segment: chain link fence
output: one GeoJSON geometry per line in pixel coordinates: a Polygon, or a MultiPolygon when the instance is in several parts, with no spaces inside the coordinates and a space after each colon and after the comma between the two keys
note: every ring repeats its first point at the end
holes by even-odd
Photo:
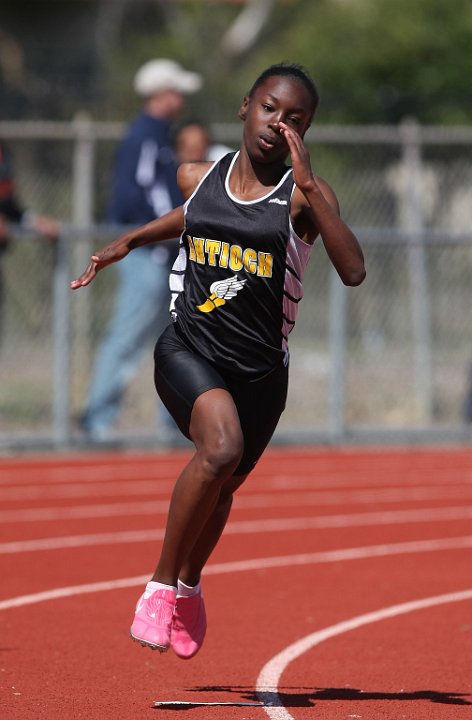
{"type": "MultiPolygon", "coordinates": [[[[336,189],[343,216],[359,236],[366,256],[367,280],[358,288],[345,288],[333,273],[320,240],[316,243],[306,276],[305,293],[296,327],[291,336],[291,373],[289,401],[275,438],[280,442],[413,441],[471,441],[472,427],[464,415],[472,364],[472,325],[469,302],[472,267],[472,131],[467,128],[421,127],[411,121],[399,127],[316,127],[307,137],[314,169],[336,189]]],[[[114,151],[124,128],[120,123],[97,123],[81,117],[70,123],[0,123],[0,134],[13,150],[21,196],[27,206],[63,219],[63,232],[55,245],[18,229],[0,258],[2,281],[0,353],[0,447],[55,447],[61,450],[86,444],[77,422],[84,408],[95,353],[110,315],[116,284],[116,267],[108,268],[89,288],[71,293],[68,282],[86,266],[90,253],[116,236],[118,230],[99,223],[105,215],[114,151]]],[[[127,446],[164,443],[153,383],[152,336],[145,357],[125,395],[114,439],[127,446]]],[[[214,125],[214,139],[238,147],[240,125],[214,125]]]]}

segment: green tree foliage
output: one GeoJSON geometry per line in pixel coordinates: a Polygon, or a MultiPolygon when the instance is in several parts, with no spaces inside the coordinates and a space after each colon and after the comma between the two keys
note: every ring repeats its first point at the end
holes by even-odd
{"type": "Polygon", "coordinates": [[[320,86],[322,101],[320,112],[323,121],[396,123],[410,114],[425,123],[468,123],[472,118],[472,95],[470,91],[470,79],[472,75],[472,5],[469,0],[304,0],[292,6],[292,18],[273,46],[266,39],[266,47],[262,52],[266,60],[273,61],[279,58],[281,47],[285,55],[307,66],[320,86]]]}

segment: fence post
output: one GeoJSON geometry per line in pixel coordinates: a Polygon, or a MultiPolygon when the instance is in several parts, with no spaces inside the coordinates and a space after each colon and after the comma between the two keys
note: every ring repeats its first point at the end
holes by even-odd
{"type": "Polygon", "coordinates": [[[70,339],[69,335],[70,315],[70,293],[69,286],[70,254],[70,236],[61,234],[57,241],[55,249],[55,262],[53,282],[53,435],[54,444],[58,450],[66,446],[70,438],[70,339]]]}
{"type": "Polygon", "coordinates": [[[404,165],[401,222],[402,228],[411,236],[407,248],[413,332],[415,385],[420,419],[425,424],[430,424],[432,417],[432,362],[430,310],[424,238],[424,224],[422,194],[421,130],[416,120],[408,119],[402,123],[400,130],[402,138],[402,156],[404,165]]]}
{"type": "MultiPolygon", "coordinates": [[[[53,351],[54,357],[53,368],[54,372],[53,387],[53,439],[57,448],[65,447],[70,441],[70,416],[71,394],[70,359],[70,340],[71,308],[69,282],[71,277],[71,236],[69,232],[58,239],[53,286],[53,351]]],[[[75,142],[73,158],[72,199],[72,220],[74,225],[89,227],[92,223],[93,178],[94,162],[94,141],[92,133],[92,124],[88,115],[78,114],[74,119],[72,126],[75,134],[75,142]]],[[[84,326],[87,318],[87,297],[84,293],[79,301],[77,316],[78,320],[76,330],[79,337],[78,347],[83,348],[88,336],[87,330],[84,326]]],[[[74,247],[78,265],[85,268],[85,258],[89,255],[87,242],[81,234],[74,247]]]]}
{"type": "Polygon", "coordinates": [[[329,435],[333,443],[343,440],[345,435],[346,378],[347,308],[347,290],[341,281],[335,269],[331,265],[330,272],[329,337],[330,341],[330,371],[329,394],[329,435]]]}
{"type": "MultiPolygon", "coordinates": [[[[94,180],[96,140],[93,123],[88,114],[81,112],[76,115],[73,122],[75,141],[73,156],[73,208],[72,215],[77,234],[74,238],[73,267],[73,273],[82,272],[88,264],[91,252],[91,239],[90,230],[93,225],[94,199],[94,180]]],[[[74,361],[78,367],[87,367],[90,355],[90,305],[91,301],[90,292],[74,292],[74,315],[73,319],[74,335],[74,361]]]]}

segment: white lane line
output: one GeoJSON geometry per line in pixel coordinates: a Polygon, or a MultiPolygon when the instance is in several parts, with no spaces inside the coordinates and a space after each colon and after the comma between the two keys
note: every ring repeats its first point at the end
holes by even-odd
{"type": "MultiPolygon", "coordinates": [[[[460,448],[440,449],[438,455],[440,463],[435,456],[435,448],[428,448],[428,454],[418,458],[418,453],[400,449],[387,454],[382,450],[371,449],[369,455],[347,454],[342,448],[322,456],[297,450],[294,454],[269,451],[255,471],[254,477],[271,488],[297,488],[301,486],[348,486],[361,482],[364,486],[397,484],[403,482],[408,485],[414,468],[415,479],[422,477],[430,484],[443,483],[445,475],[452,484],[472,484],[472,453],[460,448]],[[338,467],[343,461],[350,462],[349,477],[338,467]]],[[[130,480],[134,477],[140,480],[162,480],[175,481],[176,475],[192,455],[187,451],[175,452],[168,454],[133,458],[125,454],[117,454],[114,459],[105,463],[93,457],[89,461],[64,465],[60,459],[57,465],[49,464],[43,465],[40,457],[37,464],[19,462],[15,464],[0,462],[0,485],[41,485],[59,483],[90,482],[130,480]]]]}
{"type": "Polygon", "coordinates": [[[432,467],[422,472],[415,467],[413,469],[402,467],[392,470],[386,467],[370,468],[362,470],[356,469],[349,469],[344,473],[337,469],[332,472],[326,472],[320,473],[313,469],[312,474],[298,473],[295,468],[292,475],[273,474],[267,477],[266,486],[275,491],[286,489],[298,490],[303,488],[326,487],[388,487],[401,484],[406,488],[415,483],[423,482],[431,486],[448,484],[463,487],[472,485],[472,471],[468,468],[460,469],[452,467],[448,470],[443,470],[432,467]]]}
{"type": "Polygon", "coordinates": [[[150,500],[146,501],[67,506],[63,507],[57,506],[0,511],[0,522],[15,524],[43,521],[114,517],[124,517],[165,514],[169,506],[169,500],[161,501],[150,500]]]}
{"type": "Polygon", "coordinates": [[[172,482],[159,480],[139,480],[118,481],[114,483],[101,483],[85,485],[73,483],[61,485],[40,485],[5,488],[0,491],[0,500],[7,501],[28,501],[46,499],[63,499],[91,497],[150,495],[155,496],[159,493],[169,494],[172,488],[172,482]]]}
{"type": "MultiPolygon", "coordinates": [[[[401,502],[420,500],[464,499],[466,495],[472,493],[472,486],[452,487],[446,482],[433,488],[429,485],[421,486],[374,488],[363,490],[318,490],[312,489],[305,492],[286,492],[279,490],[269,494],[249,492],[235,497],[235,507],[258,507],[295,505],[303,505],[307,503],[314,505],[333,505],[346,503],[401,502]]],[[[158,494],[170,495],[172,484],[153,480],[133,480],[128,482],[86,484],[82,483],[73,483],[62,485],[32,485],[0,489],[0,500],[8,502],[20,501],[24,503],[28,501],[107,497],[123,498],[128,496],[145,495],[154,500],[158,494]]],[[[40,508],[44,511],[50,510],[50,508],[40,508]]]]}
{"type": "Polygon", "coordinates": [[[6,542],[0,544],[0,555],[24,553],[44,551],[59,550],[70,548],[145,542],[150,542],[163,539],[165,530],[161,528],[156,530],[142,530],[65,536],[61,537],[54,537],[31,540],[6,542]]]}
{"type": "MultiPolygon", "coordinates": [[[[472,535],[454,538],[445,538],[340,549],[310,553],[305,553],[286,556],[276,556],[210,564],[205,568],[204,576],[228,573],[256,571],[256,570],[314,564],[321,564],[399,555],[461,549],[472,547],[472,535]]],[[[0,611],[16,607],[34,604],[46,601],[74,596],[142,585],[148,581],[149,575],[139,576],[58,588],[32,594],[10,598],[0,601],[0,611]]]]}
{"type": "MultiPolygon", "coordinates": [[[[424,522],[429,523],[468,519],[472,517],[472,507],[433,508],[409,510],[345,514],[310,517],[279,518],[229,522],[225,529],[225,535],[234,534],[247,534],[357,527],[369,527],[379,525],[399,525],[424,522]]],[[[148,542],[162,539],[164,530],[160,528],[143,530],[87,534],[14,541],[0,543],[0,555],[77,547],[148,542]]]]}
{"type": "Polygon", "coordinates": [[[107,464],[73,465],[60,465],[56,467],[51,466],[45,467],[40,465],[23,467],[19,465],[14,468],[5,469],[0,462],[0,484],[10,485],[31,484],[43,485],[47,483],[91,482],[129,480],[135,477],[140,479],[175,480],[175,475],[189,457],[176,455],[174,459],[161,459],[157,454],[154,460],[143,462],[128,462],[125,457],[119,457],[113,462],[107,464]]]}
{"type": "Polygon", "coordinates": [[[259,700],[265,704],[264,709],[271,720],[293,720],[293,717],[284,706],[278,694],[281,676],[291,662],[297,659],[317,645],[324,641],[361,627],[370,624],[412,612],[450,603],[459,602],[472,599],[472,588],[461,591],[410,601],[384,608],[346,620],[313,633],[292,644],[271,659],[262,669],[257,680],[256,689],[259,700]]]}
{"type": "MultiPolygon", "coordinates": [[[[125,456],[119,455],[108,463],[95,462],[76,464],[63,464],[59,460],[57,465],[42,465],[40,461],[36,464],[19,465],[5,467],[0,460],[0,485],[25,484],[29,485],[33,483],[40,485],[47,483],[90,482],[124,480],[134,477],[142,479],[170,479],[175,480],[176,474],[191,457],[191,452],[183,451],[172,456],[161,457],[157,454],[154,458],[143,461],[131,461],[125,456]]],[[[324,460],[320,463],[316,457],[285,456],[281,457],[267,455],[257,469],[257,476],[272,479],[274,463],[279,472],[287,467],[290,472],[301,465],[303,471],[302,475],[312,478],[312,472],[316,475],[326,472],[330,475],[334,474],[342,476],[333,466],[337,462],[335,455],[326,462],[324,460]]],[[[364,468],[358,472],[364,474],[364,468]]]]}
{"type": "MultiPolygon", "coordinates": [[[[168,500],[153,500],[139,502],[111,503],[92,505],[77,505],[70,507],[31,508],[24,510],[5,510],[0,513],[0,523],[38,522],[49,520],[81,519],[103,517],[128,517],[132,515],[153,515],[167,511],[168,500]]],[[[472,517],[472,505],[461,505],[449,507],[417,508],[402,510],[382,510],[377,512],[344,514],[319,516],[310,520],[311,524],[306,527],[337,527],[342,526],[347,522],[351,525],[376,524],[406,522],[428,522],[432,520],[457,520],[472,517]]],[[[292,529],[293,523],[302,522],[302,519],[280,519],[282,530],[284,522],[288,522],[288,528],[292,529]]]]}
{"type": "MultiPolygon", "coordinates": [[[[79,461],[58,459],[54,462],[44,461],[39,457],[36,462],[29,460],[25,462],[0,462],[0,484],[23,483],[28,483],[32,480],[42,484],[46,482],[67,482],[72,479],[87,482],[101,480],[129,479],[135,475],[142,478],[144,474],[150,478],[166,476],[173,477],[177,469],[190,459],[192,451],[185,450],[147,456],[141,461],[139,455],[135,458],[118,452],[112,459],[104,461],[92,456],[88,461],[79,456],[79,461]]],[[[292,454],[285,452],[280,453],[268,451],[257,470],[258,475],[273,475],[273,465],[284,472],[286,467],[291,472],[300,465],[304,472],[329,473],[336,472],[335,465],[340,454],[342,460],[343,453],[334,452],[326,456],[319,457],[316,453],[304,453],[297,450],[292,454]]],[[[369,465],[369,468],[374,461],[378,466],[379,458],[376,454],[369,465]]],[[[363,462],[359,472],[365,473],[366,466],[363,462]]],[[[358,457],[353,460],[358,463],[358,457]]]]}
{"type": "MultiPolygon", "coordinates": [[[[383,467],[367,470],[349,468],[349,475],[335,468],[320,470],[314,467],[299,473],[294,466],[291,474],[281,472],[280,465],[275,473],[268,463],[267,469],[262,465],[256,468],[253,475],[254,482],[251,487],[257,487],[275,491],[287,489],[321,488],[330,489],[337,487],[389,487],[397,485],[409,488],[414,477],[415,484],[422,481],[429,486],[440,485],[451,485],[470,486],[472,482],[472,472],[470,468],[451,467],[443,471],[431,467],[423,473],[415,467],[414,472],[401,468],[393,470],[383,467]]],[[[87,471],[71,472],[65,475],[59,472],[50,473],[37,470],[31,471],[31,477],[17,476],[0,472],[0,482],[1,492],[17,490],[19,494],[25,490],[38,488],[46,492],[54,493],[54,487],[98,484],[114,486],[118,482],[150,482],[166,487],[174,483],[185,462],[183,457],[179,463],[164,472],[158,465],[142,469],[138,466],[133,468],[117,465],[104,472],[87,471]]]]}

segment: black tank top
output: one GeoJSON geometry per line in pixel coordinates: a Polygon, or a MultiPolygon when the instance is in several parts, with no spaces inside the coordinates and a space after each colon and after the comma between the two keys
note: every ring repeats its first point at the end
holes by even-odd
{"type": "Polygon", "coordinates": [[[253,201],[243,201],[233,196],[229,188],[229,178],[238,153],[230,153],[210,168],[184,206],[185,228],[181,237],[179,254],[170,275],[171,311],[178,333],[189,347],[218,367],[234,374],[242,374],[257,378],[288,362],[288,335],[295,323],[298,303],[303,295],[302,278],[312,248],[295,235],[290,220],[290,203],[294,186],[291,169],[287,169],[279,184],[266,195],[253,201]]]}

